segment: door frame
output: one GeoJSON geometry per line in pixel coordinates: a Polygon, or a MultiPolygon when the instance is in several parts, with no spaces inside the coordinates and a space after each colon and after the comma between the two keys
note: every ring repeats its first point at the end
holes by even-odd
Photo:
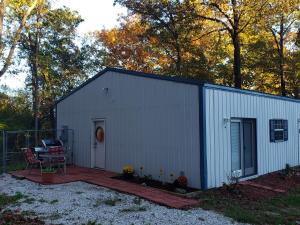
{"type": "MultiPolygon", "coordinates": [[[[242,174],[241,178],[248,177],[255,175],[256,175],[258,170],[257,165],[258,165],[257,160],[257,119],[255,118],[241,118],[235,117],[230,119],[230,127],[232,122],[240,123],[240,162],[241,166],[242,174]],[[254,149],[254,172],[250,174],[246,175],[245,174],[245,169],[244,146],[244,121],[251,121],[253,126],[253,140],[252,138],[254,149]]],[[[230,133],[230,139],[231,137],[231,131],[230,133]]],[[[230,146],[230,151],[232,151],[232,150],[230,146]]],[[[231,147],[231,143],[230,141],[230,145],[231,147]]],[[[232,173],[232,169],[231,167],[231,171],[232,173]]]]}
{"type": "Polygon", "coordinates": [[[95,149],[94,145],[95,137],[95,123],[99,122],[103,122],[104,126],[104,132],[105,130],[104,137],[104,145],[105,157],[103,170],[104,169],[106,168],[106,156],[107,158],[106,149],[106,119],[104,118],[94,118],[91,120],[91,124],[90,141],[90,166],[91,168],[95,168],[95,149]]]}
{"type": "Polygon", "coordinates": [[[300,118],[298,119],[297,120],[297,129],[298,143],[298,165],[300,165],[300,118]]]}
{"type": "MultiPolygon", "coordinates": [[[[244,172],[244,159],[243,161],[244,156],[244,152],[242,151],[243,141],[243,123],[242,118],[234,118],[230,119],[230,128],[231,126],[231,123],[239,123],[240,127],[240,137],[239,135],[240,143],[240,150],[239,148],[240,154],[240,166],[243,174],[244,172]]],[[[232,159],[232,154],[231,137],[231,128],[230,129],[230,145],[231,161],[232,159]]],[[[232,161],[231,164],[231,172],[233,172],[232,169],[232,161]]]]}
{"type": "MultiPolygon", "coordinates": [[[[253,162],[253,172],[248,174],[249,175],[245,175],[246,169],[244,165],[244,169],[243,173],[244,172],[243,176],[245,177],[252,176],[256,174],[257,174],[257,130],[256,119],[244,118],[242,120],[242,124],[245,124],[243,123],[249,121],[251,122],[252,130],[252,135],[251,133],[252,139],[252,145],[254,149],[253,153],[252,151],[252,156],[254,161],[253,162]]],[[[245,157],[243,157],[244,164],[245,166],[245,157]]],[[[243,130],[244,130],[244,126],[243,125],[243,130]]],[[[244,135],[244,131],[243,132],[243,137],[244,135]]],[[[243,150],[244,152],[244,149],[243,150]]]]}

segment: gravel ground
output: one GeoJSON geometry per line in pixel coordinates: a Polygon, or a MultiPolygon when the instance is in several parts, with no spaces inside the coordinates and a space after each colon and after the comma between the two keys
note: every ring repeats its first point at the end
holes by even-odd
{"type": "Polygon", "coordinates": [[[10,209],[23,211],[37,215],[47,223],[71,225],[76,224],[85,224],[89,221],[95,221],[100,224],[116,224],[120,225],[135,224],[159,224],[163,225],[172,224],[188,225],[197,224],[220,224],[224,225],[229,224],[237,224],[230,219],[211,211],[206,211],[201,209],[181,210],[172,209],[157,205],[133,196],[120,193],[104,188],[82,182],[77,182],[59,185],[44,186],[25,180],[18,180],[13,178],[9,175],[0,176],[0,193],[5,193],[9,195],[13,195],[19,192],[29,197],[21,199],[18,204],[10,207],[10,209]]]}

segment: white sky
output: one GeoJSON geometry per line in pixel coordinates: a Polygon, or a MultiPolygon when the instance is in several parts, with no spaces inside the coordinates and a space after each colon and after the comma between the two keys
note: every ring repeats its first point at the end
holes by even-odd
{"type": "MultiPolygon", "coordinates": [[[[113,6],[114,0],[56,0],[54,6],[59,7],[66,6],[73,10],[78,11],[81,16],[84,20],[80,25],[78,29],[79,33],[82,35],[87,32],[98,30],[104,28],[111,28],[118,25],[117,19],[120,14],[126,14],[126,9],[119,6],[113,6]]],[[[0,85],[6,85],[13,89],[24,88],[25,74],[20,74],[18,75],[6,75],[0,78],[0,85]]]]}

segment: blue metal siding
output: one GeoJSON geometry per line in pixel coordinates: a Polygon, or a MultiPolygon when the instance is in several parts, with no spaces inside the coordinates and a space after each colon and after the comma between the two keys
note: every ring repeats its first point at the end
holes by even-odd
{"type": "Polygon", "coordinates": [[[199,131],[200,137],[199,135],[200,141],[200,164],[201,184],[201,189],[206,190],[207,188],[207,157],[206,150],[207,152],[206,145],[206,122],[205,103],[205,90],[203,86],[199,86],[199,123],[200,123],[199,127],[199,131]]]}

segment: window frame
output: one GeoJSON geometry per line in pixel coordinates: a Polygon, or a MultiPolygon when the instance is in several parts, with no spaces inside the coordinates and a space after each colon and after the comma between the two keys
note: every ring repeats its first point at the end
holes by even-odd
{"type": "Polygon", "coordinates": [[[270,124],[269,122],[270,130],[270,142],[275,143],[279,142],[283,142],[288,141],[288,120],[282,119],[270,119],[270,124]],[[282,138],[279,139],[278,136],[278,132],[282,132],[281,133],[282,138]],[[276,134],[277,132],[277,136],[276,134]]]}

